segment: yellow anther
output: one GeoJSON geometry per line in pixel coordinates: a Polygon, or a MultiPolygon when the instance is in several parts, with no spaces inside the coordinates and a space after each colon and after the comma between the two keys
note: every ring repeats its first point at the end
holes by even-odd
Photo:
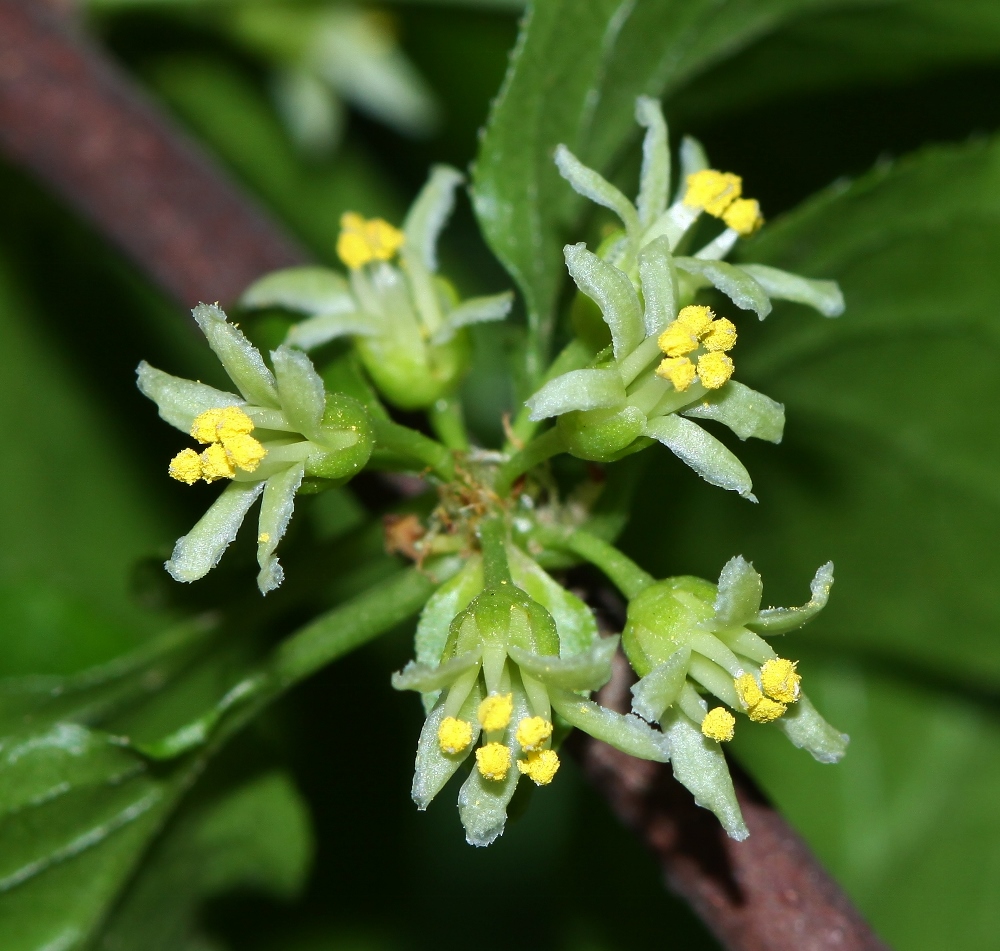
{"type": "Polygon", "coordinates": [[[735,718],[729,711],[722,707],[717,707],[709,711],[702,721],[701,730],[704,736],[717,742],[727,742],[733,739],[735,728],[735,718]]]}
{"type": "Polygon", "coordinates": [[[257,539],[258,543],[266,543],[270,541],[270,533],[263,532],[259,534],[257,539]]]}
{"type": "Polygon", "coordinates": [[[509,748],[504,744],[497,742],[493,742],[484,745],[476,750],[477,766],[481,775],[487,780],[501,781],[505,779],[511,764],[511,754],[509,748]]]}
{"type": "Polygon", "coordinates": [[[745,673],[734,679],[734,686],[740,701],[746,709],[751,708],[763,699],[763,694],[756,680],[752,674],[745,673]]]}
{"type": "Polygon", "coordinates": [[[239,407],[232,406],[207,410],[194,419],[190,432],[192,437],[203,444],[215,443],[223,439],[252,432],[254,428],[254,424],[250,417],[239,407]]]}
{"type": "Polygon", "coordinates": [[[727,351],[733,348],[737,339],[737,334],[735,326],[732,322],[724,318],[720,318],[712,321],[707,330],[703,335],[701,341],[703,347],[709,352],[718,351],[727,351]]]}
{"type": "Polygon", "coordinates": [[[708,329],[715,318],[715,315],[711,308],[703,305],[688,305],[681,309],[675,321],[696,336],[700,336],[708,329]]]}
{"type": "Polygon", "coordinates": [[[200,457],[195,450],[189,448],[181,451],[170,462],[168,471],[171,478],[192,485],[202,477],[202,466],[200,457]]]}
{"type": "Polygon", "coordinates": [[[699,344],[697,336],[681,324],[680,320],[675,320],[661,333],[658,339],[658,348],[669,357],[680,357],[697,349],[699,344]]]}
{"type": "Polygon", "coordinates": [[[733,201],[722,216],[723,223],[743,236],[748,236],[752,234],[762,226],[763,222],[759,204],[756,200],[741,198],[733,201]]]}
{"type": "Polygon", "coordinates": [[[794,703],[799,699],[801,678],[796,672],[797,663],[786,659],[776,658],[766,662],[761,669],[761,685],[764,693],[773,700],[786,704],[794,703]]]}
{"type": "Polygon", "coordinates": [[[224,478],[233,478],[235,474],[235,467],[221,444],[216,443],[209,446],[200,456],[202,471],[202,476],[207,483],[224,478]]]}
{"type": "Polygon", "coordinates": [[[703,386],[707,389],[713,390],[721,388],[731,377],[734,371],[733,361],[724,353],[717,351],[708,353],[698,358],[697,374],[703,386]]]}
{"type": "Polygon", "coordinates": [[[513,699],[512,694],[499,695],[495,694],[483,699],[478,709],[478,718],[483,729],[487,732],[495,732],[505,729],[510,721],[513,709],[513,699]]]}
{"type": "Polygon", "coordinates": [[[351,269],[357,269],[374,260],[388,261],[397,253],[404,241],[403,233],[380,218],[366,219],[354,212],[345,212],[341,218],[341,229],[336,248],[338,256],[351,269]]]}
{"type": "Polygon", "coordinates": [[[235,465],[247,472],[254,472],[268,452],[259,441],[250,435],[242,434],[222,437],[222,445],[235,465]]]}
{"type": "Polygon", "coordinates": [[[742,178],[731,173],[724,173],[709,168],[692,174],[687,177],[687,188],[684,198],[684,204],[694,208],[701,208],[715,217],[720,217],[733,202],[740,197],[742,188],[742,178]]]}
{"type": "Polygon", "coordinates": [[[465,750],[472,741],[473,733],[471,724],[466,721],[453,717],[445,717],[439,726],[438,733],[438,740],[441,751],[448,754],[456,754],[465,750]]]}
{"type": "Polygon", "coordinates": [[[769,723],[781,717],[787,710],[787,706],[764,697],[747,712],[751,720],[761,723],[769,723]]]}
{"type": "Polygon", "coordinates": [[[540,786],[551,783],[559,768],[561,762],[556,752],[550,749],[530,753],[526,759],[517,761],[519,771],[527,776],[540,786]]]}
{"type": "Polygon", "coordinates": [[[683,392],[689,388],[696,376],[695,365],[686,357],[665,357],[656,369],[656,374],[662,378],[669,380],[678,392],[683,392]]]}
{"type": "Polygon", "coordinates": [[[542,717],[537,716],[523,719],[519,723],[515,734],[517,741],[525,751],[535,751],[540,750],[544,743],[551,737],[553,730],[553,724],[542,717]]]}

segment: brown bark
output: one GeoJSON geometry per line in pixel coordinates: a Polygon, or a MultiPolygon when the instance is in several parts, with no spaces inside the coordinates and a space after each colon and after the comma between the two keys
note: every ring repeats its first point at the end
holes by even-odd
{"type": "MultiPolygon", "coordinates": [[[[200,300],[231,300],[260,273],[305,260],[305,254],[243,194],[88,41],[78,34],[57,0],[0,0],[0,149],[42,179],[126,253],[162,289],[186,307],[200,300]]],[[[751,836],[744,844],[728,840],[711,814],[695,806],[689,793],[673,780],[669,767],[636,760],[588,737],[577,737],[574,744],[589,776],[623,822],[632,827],[661,862],[669,886],[684,897],[728,949],[743,951],[873,951],[886,949],[794,831],[743,776],[737,778],[738,793],[751,836]]],[[[601,699],[612,708],[626,706],[629,671],[622,666],[601,699]]]]}
{"type": "Polygon", "coordinates": [[[73,21],[50,0],[0,0],[0,147],[12,160],[29,168],[112,241],[176,301],[187,308],[200,301],[231,301],[262,272],[302,262],[307,255],[209,160],[194,143],[159,112],[134,84],[75,28],[73,21]]]}

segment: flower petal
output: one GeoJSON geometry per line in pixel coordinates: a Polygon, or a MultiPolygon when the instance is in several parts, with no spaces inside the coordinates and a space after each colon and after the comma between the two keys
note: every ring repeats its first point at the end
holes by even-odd
{"type": "Polygon", "coordinates": [[[460,709],[458,716],[470,724],[472,729],[472,740],[466,750],[456,754],[448,754],[441,750],[438,735],[440,725],[445,716],[446,697],[442,697],[434,707],[424,722],[418,742],[411,795],[418,808],[423,811],[475,748],[480,732],[476,711],[483,698],[482,688],[476,684],[460,709]]]}
{"type": "Polygon", "coordinates": [[[818,762],[829,764],[837,762],[844,756],[850,738],[833,728],[818,712],[803,693],[799,699],[784,716],[775,723],[796,747],[808,750],[818,762]]]}
{"type": "Polygon", "coordinates": [[[597,690],[611,679],[612,672],[611,663],[620,639],[618,636],[599,639],[589,650],[566,657],[539,655],[514,646],[509,647],[508,652],[516,664],[548,687],[556,687],[572,691],[597,690]]]}
{"type": "Polygon", "coordinates": [[[378,332],[371,317],[358,311],[353,311],[348,313],[328,314],[319,314],[292,326],[289,330],[285,341],[287,345],[297,347],[303,350],[310,350],[343,336],[372,336],[378,332]]]}
{"type": "Polygon", "coordinates": [[[304,474],[304,465],[300,463],[266,479],[259,521],[258,549],[257,556],[260,569],[257,580],[258,586],[263,595],[280,586],[284,576],[283,569],[274,554],[276,547],[285,533],[293,512],[295,495],[301,484],[304,474]]]}
{"type": "Polygon", "coordinates": [[[263,491],[264,483],[239,483],[233,482],[226,488],[188,534],[177,540],[171,559],[165,563],[166,569],[175,580],[181,582],[192,582],[204,576],[217,564],[226,548],[234,539],[250,507],[263,491]]]}
{"type": "Polygon", "coordinates": [[[742,496],[756,503],[756,498],[751,494],[752,482],[748,473],[737,457],[720,442],[694,423],[675,415],[666,415],[649,420],[646,427],[645,434],[666,446],[706,481],[714,485],[737,492],[742,496]]]}
{"type": "Polygon", "coordinates": [[[645,305],[644,314],[644,324],[646,336],[656,335],[676,317],[678,295],[677,276],[669,241],[666,236],[661,236],[645,246],[638,256],[638,266],[645,305]]]}
{"type": "Polygon", "coordinates": [[[332,315],[345,314],[355,310],[356,305],[348,283],[344,277],[332,269],[322,266],[309,265],[283,269],[270,273],[251,284],[240,299],[240,306],[249,309],[277,307],[310,315],[332,315]]]}
{"type": "Polygon", "coordinates": [[[412,690],[424,693],[440,690],[449,685],[462,674],[481,664],[482,651],[471,651],[437,665],[429,665],[411,661],[400,671],[392,674],[391,683],[395,690],[412,690]]]}
{"type": "Polygon", "coordinates": [[[770,298],[787,300],[811,306],[827,317],[836,317],[843,313],[845,305],[843,295],[836,281],[808,279],[782,270],[759,264],[742,264],[737,266],[756,280],[770,298]]]}
{"type": "Polygon", "coordinates": [[[572,725],[634,757],[660,762],[667,762],[670,757],[669,746],[665,737],[635,715],[622,715],[572,693],[559,689],[554,689],[549,693],[552,705],[560,715],[572,725]]]}
{"type": "Polygon", "coordinates": [[[456,330],[471,324],[504,320],[508,315],[512,307],[514,298],[513,292],[509,291],[494,295],[471,298],[461,303],[447,314],[443,325],[432,338],[432,342],[436,344],[445,343],[453,337],[456,330]]]}
{"type": "Polygon", "coordinates": [[[770,312],[772,307],[769,297],[762,286],[742,268],[722,261],[685,257],[677,257],[673,260],[678,269],[699,277],[727,296],[741,309],[754,311],[763,320],[770,312]]]}
{"type": "Polygon", "coordinates": [[[436,165],[432,169],[428,180],[414,201],[403,224],[405,240],[402,251],[408,260],[414,258],[428,271],[433,272],[437,269],[436,247],[439,236],[452,213],[455,202],[455,191],[464,179],[461,173],[447,165],[436,165]]]}
{"type": "Polygon", "coordinates": [[[233,394],[219,390],[205,384],[173,376],[155,368],[144,361],[137,367],[137,385],[141,392],[157,404],[160,417],[173,426],[187,434],[190,430],[194,419],[206,410],[244,404],[243,399],[233,394]]]}
{"type": "Polygon", "coordinates": [[[769,636],[784,633],[799,628],[821,611],[827,603],[834,579],[834,567],[832,562],[828,562],[818,569],[810,585],[811,595],[810,601],[800,607],[790,608],[772,607],[760,611],[755,619],[746,623],[753,630],[769,636]]]}
{"type": "Polygon", "coordinates": [[[640,224],[646,228],[663,213],[667,206],[670,177],[670,156],[667,127],[660,104],[656,99],[641,95],[636,101],[635,117],[637,122],[647,129],[643,142],[643,153],[639,191],[636,203],[640,224]]]}
{"type": "Polygon", "coordinates": [[[633,696],[632,707],[634,712],[649,722],[658,722],[666,710],[676,702],[686,681],[688,666],[691,656],[691,648],[684,647],[674,652],[667,660],[653,668],[649,673],[632,686],[631,691],[633,696]]]}
{"type": "Polygon", "coordinates": [[[280,408],[274,379],[258,350],[251,344],[240,330],[228,321],[227,316],[218,305],[207,305],[201,302],[192,312],[195,319],[231,379],[247,401],[265,407],[280,408]]]}
{"type": "Polygon", "coordinates": [[[683,415],[692,418],[715,420],[724,424],[742,440],[753,437],[776,443],[781,443],[785,418],[783,405],[735,380],[729,380],[722,388],[707,393],[700,402],[681,411],[683,415]]]}
{"type": "Polygon", "coordinates": [[[639,218],[637,210],[624,194],[596,171],[586,166],[564,145],[559,144],[555,152],[555,162],[560,173],[577,193],[615,212],[624,224],[626,231],[633,240],[638,240],[639,218]]]}
{"type": "Polygon", "coordinates": [[[530,411],[530,420],[536,421],[573,411],[615,407],[625,403],[626,391],[619,372],[614,368],[572,370],[546,383],[524,403],[530,411]]]}
{"type": "Polygon", "coordinates": [[[736,556],[726,563],[721,572],[718,585],[718,593],[714,604],[715,620],[719,626],[730,627],[743,626],[756,616],[759,610],[762,596],[762,579],[758,572],[741,556],[736,556]]]}
{"type": "Polygon", "coordinates": [[[326,396],[324,384],[308,356],[301,351],[287,346],[280,346],[271,353],[277,384],[277,390],[284,414],[295,430],[310,438],[320,437],[320,425],[325,408],[326,396]]]}

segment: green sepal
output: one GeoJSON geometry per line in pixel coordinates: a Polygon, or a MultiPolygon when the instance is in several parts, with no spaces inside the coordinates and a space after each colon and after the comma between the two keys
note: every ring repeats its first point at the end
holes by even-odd
{"type": "Polygon", "coordinates": [[[718,585],[718,593],[714,602],[715,622],[719,627],[738,627],[746,624],[756,616],[760,608],[763,586],[761,575],[741,556],[734,556],[723,568],[720,574],[718,585]]]}
{"type": "Polygon", "coordinates": [[[678,269],[695,276],[704,282],[713,286],[732,300],[740,309],[753,311],[763,320],[771,311],[772,307],[769,297],[762,286],[742,268],[722,261],[702,259],[682,256],[673,258],[675,265],[678,269]]]}
{"type": "Polygon", "coordinates": [[[663,734],[654,730],[643,720],[632,714],[622,715],[573,693],[554,687],[549,693],[553,708],[571,725],[594,737],[634,757],[659,762],[667,762],[670,758],[669,746],[663,734]]]}
{"type": "Polygon", "coordinates": [[[247,401],[259,406],[271,408],[281,408],[274,378],[259,352],[247,339],[241,331],[230,322],[222,309],[217,304],[207,305],[203,303],[196,306],[192,312],[196,321],[208,340],[209,345],[220,361],[230,378],[247,401]]]}
{"type": "Polygon", "coordinates": [[[823,718],[804,694],[791,706],[787,713],[775,722],[778,727],[796,747],[809,751],[816,760],[822,763],[829,764],[838,762],[845,754],[849,740],[848,735],[839,732],[823,718]]]}
{"type": "Polygon", "coordinates": [[[362,470],[370,458],[375,444],[371,421],[363,405],[351,397],[337,393],[327,393],[325,399],[325,408],[316,435],[312,440],[318,447],[329,446],[329,451],[321,451],[311,454],[306,461],[305,471],[308,476],[329,479],[341,483],[352,477],[362,470]]]}
{"type": "Polygon", "coordinates": [[[659,664],[632,686],[631,691],[633,697],[632,708],[635,713],[651,723],[659,722],[665,711],[676,702],[686,681],[691,654],[690,648],[682,647],[669,656],[667,660],[659,664]]]}
{"type": "Polygon", "coordinates": [[[735,380],[730,380],[718,390],[708,392],[698,403],[681,410],[682,415],[692,418],[714,420],[725,425],[742,440],[752,437],[775,443],[781,443],[785,421],[784,405],[777,402],[735,380]]]}
{"type": "Polygon", "coordinates": [[[143,360],[137,367],[137,384],[141,393],[156,403],[161,419],[188,435],[195,418],[209,409],[243,405],[244,400],[240,397],[204,384],[174,376],[153,367],[143,360]]]}
{"type": "Polygon", "coordinates": [[[665,715],[662,727],[670,745],[673,773],[677,780],[691,792],[697,804],[713,812],[717,817],[730,837],[738,841],[744,841],[749,834],[741,813],[725,757],[718,743],[703,736],[699,728],[682,711],[674,710],[665,715]]]}
{"type": "Polygon", "coordinates": [[[771,636],[784,633],[799,628],[814,617],[826,606],[834,579],[834,567],[832,562],[828,562],[818,569],[810,585],[811,597],[810,601],[800,607],[790,608],[771,607],[760,611],[755,618],[747,622],[746,626],[757,632],[771,636]]]}
{"type": "Polygon", "coordinates": [[[438,736],[438,730],[445,715],[446,697],[442,697],[435,705],[425,720],[418,742],[411,795],[419,810],[423,811],[443,788],[476,746],[480,731],[476,711],[483,698],[482,687],[477,683],[472,689],[459,711],[459,717],[469,722],[472,728],[472,741],[465,751],[455,754],[449,754],[441,751],[438,736]]]}
{"type": "Polygon", "coordinates": [[[836,317],[843,313],[845,306],[843,295],[836,281],[808,279],[770,266],[755,264],[739,264],[738,267],[752,277],[764,290],[770,298],[787,300],[813,307],[826,317],[836,317]]]}
{"type": "Polygon", "coordinates": [[[616,637],[601,638],[585,652],[563,657],[536,654],[514,646],[509,647],[509,656],[522,669],[550,688],[559,688],[572,691],[596,691],[611,679],[612,671],[611,663],[620,639],[616,637]]]}
{"type": "Polygon", "coordinates": [[[752,492],[752,482],[748,472],[736,456],[718,440],[696,424],[676,415],[666,415],[649,420],[645,428],[645,435],[662,443],[707,482],[722,488],[733,491],[753,502],[757,501],[752,492]]]}
{"type": "Polygon", "coordinates": [[[460,791],[458,802],[460,818],[469,844],[479,847],[489,846],[503,833],[507,817],[507,808],[516,788],[520,775],[517,763],[520,747],[515,737],[517,723],[532,715],[518,675],[515,671],[512,675],[513,715],[505,733],[504,741],[511,753],[511,765],[504,780],[486,780],[475,766],[460,791]]]}
{"type": "Polygon", "coordinates": [[[217,564],[225,550],[234,539],[250,507],[263,491],[264,482],[249,483],[231,482],[190,531],[176,542],[171,558],[165,564],[166,569],[175,580],[181,582],[192,582],[203,577],[217,564]]]}
{"type": "Polygon", "coordinates": [[[611,462],[625,454],[647,431],[647,418],[638,408],[627,405],[622,408],[597,409],[584,412],[570,412],[558,417],[557,426],[564,440],[568,452],[580,459],[601,462],[611,462]]]}

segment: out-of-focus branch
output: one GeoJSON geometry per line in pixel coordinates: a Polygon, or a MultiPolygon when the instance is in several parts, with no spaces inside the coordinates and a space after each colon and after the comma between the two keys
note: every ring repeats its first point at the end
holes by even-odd
{"type": "MultiPolygon", "coordinates": [[[[660,862],[668,887],[688,901],[715,936],[731,951],[888,951],[800,837],[739,769],[733,768],[737,794],[751,836],[741,844],[728,838],[713,814],[695,805],[690,793],[674,779],[669,766],[634,759],[597,740],[578,734],[571,744],[589,778],[608,801],[616,815],[637,834],[660,862]]],[[[618,656],[612,681],[600,692],[600,702],[614,709],[628,713],[629,687],[634,679],[623,657],[618,656]]]]}
{"type": "MultiPolygon", "coordinates": [[[[306,255],[244,195],[87,40],[77,33],[60,0],[0,0],[0,149],[45,181],[123,250],[161,288],[186,306],[200,300],[230,300],[262,272],[302,261],[306,255]]],[[[882,944],[794,831],[743,777],[738,779],[738,791],[751,836],[744,844],[729,841],[712,815],[694,805],[689,793],[673,780],[669,767],[635,760],[599,742],[578,735],[573,744],[587,772],[619,817],[636,831],[661,862],[668,884],[688,901],[725,946],[733,951],[886,951],[882,944]]],[[[623,662],[601,700],[617,710],[627,706],[629,673],[623,662]]]]}
{"type": "Polygon", "coordinates": [[[233,300],[260,273],[303,261],[307,255],[245,195],[137,89],[134,83],[76,30],[72,19],[51,0],[0,0],[0,147],[12,160],[29,168],[109,238],[175,300],[187,307],[199,301],[233,300]]]}

